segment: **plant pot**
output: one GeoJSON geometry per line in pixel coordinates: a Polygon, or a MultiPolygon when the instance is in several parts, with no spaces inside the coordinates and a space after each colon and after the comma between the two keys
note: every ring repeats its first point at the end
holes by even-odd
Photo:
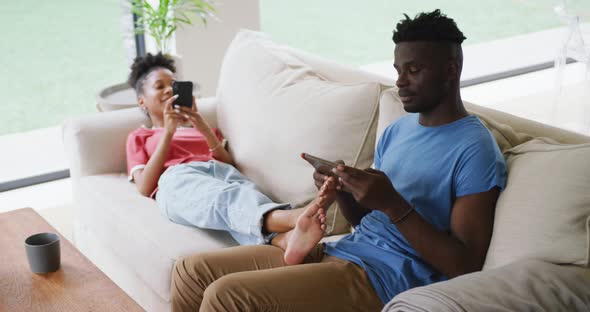
{"type": "Polygon", "coordinates": [[[138,106],[137,101],[135,90],[126,83],[120,83],[108,87],[100,91],[97,95],[97,104],[96,104],[98,111],[102,112],[107,111],[130,108],[138,106]]]}

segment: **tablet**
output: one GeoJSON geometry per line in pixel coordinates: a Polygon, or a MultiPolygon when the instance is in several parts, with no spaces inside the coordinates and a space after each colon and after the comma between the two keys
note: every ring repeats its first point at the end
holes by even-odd
{"type": "Polygon", "coordinates": [[[333,175],[332,169],[338,166],[340,164],[335,162],[323,159],[306,153],[301,153],[301,157],[310,163],[315,169],[321,173],[328,175],[333,175]]]}

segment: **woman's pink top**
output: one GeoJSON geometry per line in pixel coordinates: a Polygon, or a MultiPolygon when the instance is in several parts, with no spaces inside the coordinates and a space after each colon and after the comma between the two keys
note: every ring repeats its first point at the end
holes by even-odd
{"type": "MultiPolygon", "coordinates": [[[[214,159],[204,136],[198,130],[192,128],[178,128],[172,139],[167,159],[164,164],[164,169],[178,164],[196,161],[208,161],[214,159]]],[[[126,147],[127,163],[127,170],[129,181],[133,181],[133,173],[138,170],[145,168],[148,161],[155,151],[161,138],[164,133],[164,128],[157,128],[153,129],[142,127],[133,131],[128,135],[126,147]]],[[[219,130],[215,128],[213,130],[221,142],[223,137],[219,130]]],[[[157,187],[151,195],[152,198],[157,191],[157,187]]]]}

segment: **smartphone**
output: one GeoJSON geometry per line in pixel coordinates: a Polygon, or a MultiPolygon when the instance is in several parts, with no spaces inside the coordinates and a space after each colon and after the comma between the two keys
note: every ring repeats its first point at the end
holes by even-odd
{"type": "Polygon", "coordinates": [[[301,157],[307,161],[318,171],[327,175],[333,175],[332,169],[338,166],[340,164],[335,162],[323,159],[306,153],[301,153],[301,157]]]}
{"type": "Polygon", "coordinates": [[[185,106],[183,107],[192,108],[192,99],[193,83],[190,81],[174,81],[172,87],[173,91],[173,95],[179,95],[173,104],[174,105],[185,106]]]}

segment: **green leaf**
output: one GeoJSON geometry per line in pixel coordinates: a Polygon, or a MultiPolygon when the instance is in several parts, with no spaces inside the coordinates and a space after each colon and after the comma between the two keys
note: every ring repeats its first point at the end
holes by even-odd
{"type": "Polygon", "coordinates": [[[192,23],[190,19],[187,15],[182,12],[179,12],[180,17],[176,16],[174,20],[178,22],[179,22],[191,25],[192,23]]]}
{"type": "Polygon", "coordinates": [[[145,0],[143,0],[143,8],[148,11],[147,12],[148,15],[154,15],[156,12],[154,8],[145,0]]]}
{"type": "Polygon", "coordinates": [[[131,11],[139,16],[135,24],[135,33],[145,33],[147,29],[158,45],[159,49],[165,48],[172,34],[183,24],[192,25],[195,19],[201,21],[206,27],[208,18],[215,17],[216,10],[213,6],[211,0],[160,0],[158,6],[154,7],[146,0],[128,0],[132,5],[131,11]],[[195,14],[195,17],[185,14],[190,13],[195,14]]]}
{"type": "Polygon", "coordinates": [[[177,26],[173,26],[169,31],[166,36],[168,39],[172,34],[177,28],[177,26]]]}

